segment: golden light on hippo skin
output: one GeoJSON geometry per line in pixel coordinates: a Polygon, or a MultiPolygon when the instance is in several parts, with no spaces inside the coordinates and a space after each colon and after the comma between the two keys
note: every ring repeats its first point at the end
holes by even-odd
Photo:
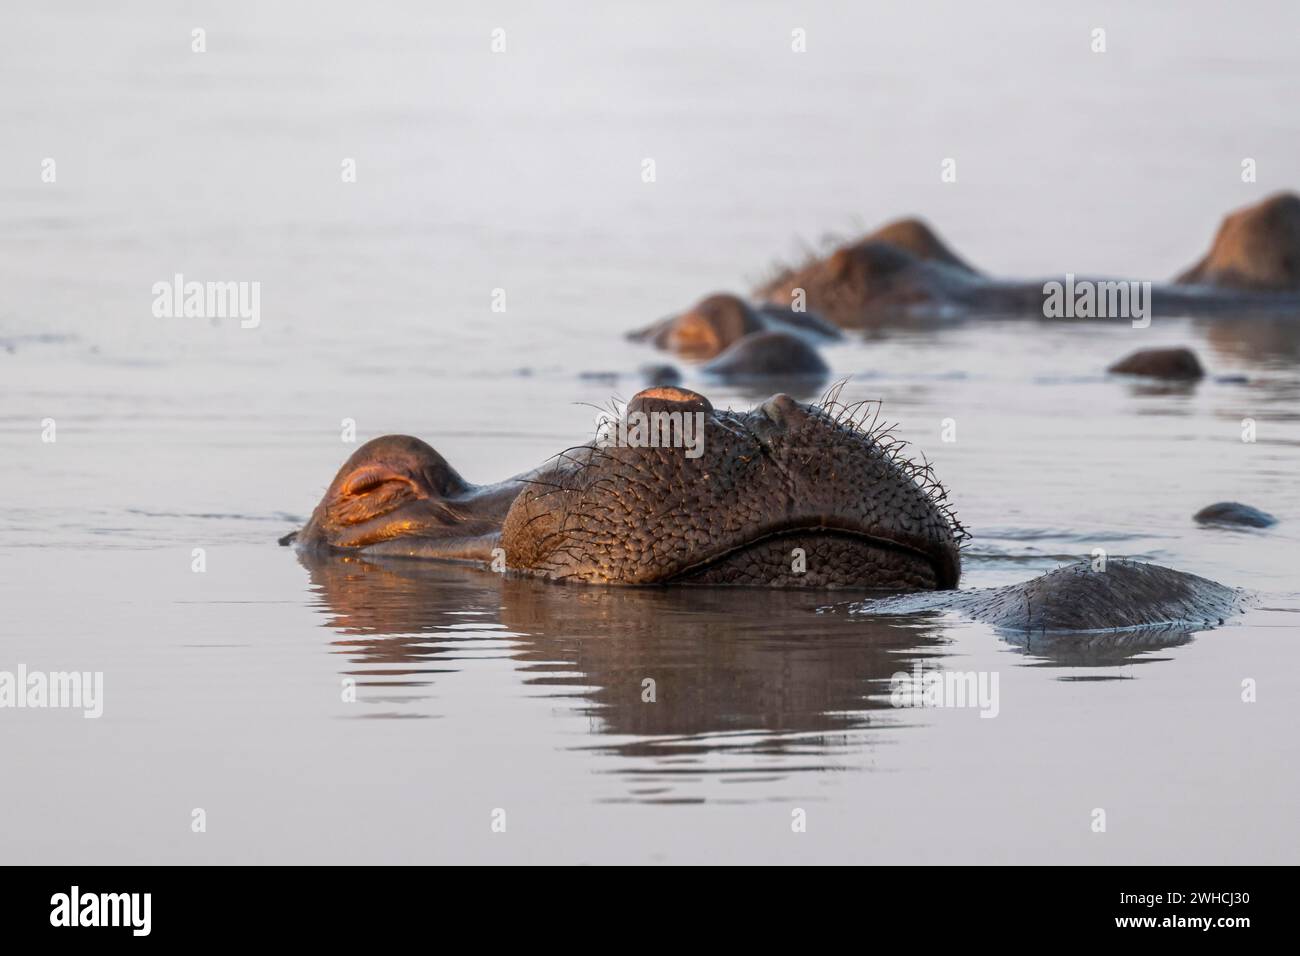
{"type": "Polygon", "coordinates": [[[724,346],[717,331],[701,318],[693,314],[688,313],[677,320],[670,329],[667,338],[667,345],[670,350],[688,358],[708,359],[721,351],[724,346]]]}
{"type": "Polygon", "coordinates": [[[764,322],[749,304],[739,297],[729,293],[716,293],[705,298],[670,322],[662,345],[686,358],[707,359],[716,355],[735,342],[765,328],[764,322]]]}
{"type": "Polygon", "coordinates": [[[358,535],[342,538],[336,542],[336,547],[351,548],[363,548],[380,542],[409,536],[417,533],[424,528],[424,524],[408,519],[401,519],[386,523],[381,526],[358,535]]]}
{"type": "Polygon", "coordinates": [[[398,482],[407,485],[417,497],[427,497],[408,475],[400,473],[383,464],[374,464],[360,467],[349,475],[340,489],[341,495],[356,496],[370,492],[387,482],[398,482]]]}
{"type": "Polygon", "coordinates": [[[342,527],[364,523],[409,503],[428,498],[427,494],[411,477],[396,472],[383,465],[362,467],[348,475],[341,483],[337,494],[327,499],[326,509],[329,520],[336,525],[342,527]]]}
{"type": "Polygon", "coordinates": [[[1300,196],[1289,192],[1279,192],[1257,203],[1231,212],[1223,220],[1214,238],[1210,249],[1199,261],[1176,278],[1175,283],[1234,289],[1279,292],[1300,292],[1300,196]]]}
{"type": "Polygon", "coordinates": [[[628,413],[660,411],[699,411],[707,414],[713,411],[713,406],[705,396],[686,388],[675,386],[656,386],[639,391],[629,402],[627,408],[628,413]]]}
{"type": "Polygon", "coordinates": [[[960,528],[931,481],[919,481],[917,469],[876,437],[828,406],[803,406],[784,393],[747,412],[717,411],[703,394],[679,386],[661,385],[640,390],[629,403],[614,442],[603,429],[593,442],[565,450],[537,469],[494,485],[468,487],[433,448],[408,436],[386,436],[365,445],[343,467],[298,540],[300,549],[324,554],[331,549],[366,549],[375,554],[461,561],[560,582],[638,585],[683,584],[814,588],[923,589],[954,586],[958,581],[960,528]],[[788,553],[795,547],[816,558],[796,580],[788,571],[788,553]],[[502,552],[509,557],[504,568],[492,564],[502,552]]]}

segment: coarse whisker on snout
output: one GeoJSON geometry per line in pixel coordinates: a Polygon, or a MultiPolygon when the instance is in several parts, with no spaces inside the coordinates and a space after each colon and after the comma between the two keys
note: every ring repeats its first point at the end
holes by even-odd
{"type": "Polygon", "coordinates": [[[816,403],[816,407],[825,408],[833,404],[837,404],[841,393],[848,384],[850,379],[846,377],[831,384],[823,395],[820,401],[816,403]]]}
{"type": "Polygon", "coordinates": [[[587,407],[603,414],[610,414],[616,416],[620,416],[628,403],[626,401],[612,395],[607,405],[590,402],[578,402],[572,403],[578,407],[587,407]]]}
{"type": "Polygon", "coordinates": [[[565,490],[565,486],[559,483],[555,482],[544,481],[538,478],[519,478],[519,483],[524,484],[547,488],[552,491],[559,490],[565,490]]]}

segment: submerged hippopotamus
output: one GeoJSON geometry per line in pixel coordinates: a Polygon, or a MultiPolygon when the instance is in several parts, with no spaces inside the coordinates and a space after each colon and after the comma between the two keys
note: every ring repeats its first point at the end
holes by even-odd
{"type": "Polygon", "coordinates": [[[1199,524],[1226,527],[1241,527],[1264,528],[1274,526],[1278,520],[1272,515],[1252,506],[1232,501],[1223,501],[1209,505],[1197,512],[1192,518],[1199,524]]]}
{"type": "MultiPolygon", "coordinates": [[[[828,321],[845,328],[868,328],[901,321],[963,318],[975,315],[1050,317],[1048,288],[1063,277],[1029,281],[996,279],[980,274],[958,257],[923,223],[906,219],[782,272],[754,291],[757,300],[784,308],[797,299],[828,321]]],[[[1228,215],[1208,255],[1170,284],[1069,276],[1068,285],[1113,303],[1123,297],[1125,307],[1115,316],[1097,307],[1064,313],[1072,318],[1131,318],[1140,311],[1162,315],[1300,315],[1300,197],[1284,193],[1228,215]]]]}
{"type": "Polygon", "coordinates": [[[1138,350],[1110,366],[1106,371],[1116,374],[1184,381],[1195,381],[1205,377],[1204,369],[1194,352],[1187,348],[1177,347],[1138,350]]]}
{"type": "Polygon", "coordinates": [[[882,615],[913,613],[926,610],[957,610],[1004,631],[1080,632],[1126,627],[1161,627],[1219,623],[1239,610],[1243,599],[1238,591],[1201,577],[1150,564],[1126,560],[1110,560],[1101,571],[1087,561],[1050,571],[1026,583],[1004,587],[960,592],[953,595],[933,596],[908,595],[869,602],[854,609],[859,613],[882,615]]]}
{"type": "Polygon", "coordinates": [[[804,378],[822,382],[829,373],[829,367],[814,348],[801,338],[786,332],[764,331],[748,335],[731,345],[720,354],[703,366],[701,370],[705,375],[727,381],[762,380],[769,388],[772,380],[804,378]]]}
{"type": "Polygon", "coordinates": [[[761,332],[777,332],[799,338],[809,346],[833,342],[843,337],[840,330],[814,314],[771,304],[753,305],[732,294],[718,293],[708,296],[686,311],[663,319],[645,328],[628,333],[627,337],[634,341],[644,341],[689,359],[704,360],[714,358],[744,338],[761,332]]]}
{"type": "MultiPolygon", "coordinates": [[[[966,536],[930,468],[907,460],[885,426],[865,425],[867,415],[833,400],[806,406],[780,393],[748,412],[717,411],[703,395],[683,389],[662,386],[642,391],[591,443],[565,452],[538,469],[490,486],[471,486],[431,446],[412,436],[387,436],[365,443],[342,466],[302,531],[284,538],[304,550],[461,561],[552,581],[613,585],[741,585],[766,587],[941,591],[956,588],[960,575],[960,544],[966,536]]],[[[1041,578],[985,599],[1000,606],[1033,600],[1028,626],[1060,619],[1081,629],[1139,626],[1165,620],[1170,604],[1153,604],[1174,594],[1188,621],[1223,617],[1224,590],[1178,572],[1147,565],[1114,562],[1106,574],[1041,578]],[[1052,606],[1074,607],[1081,592],[1091,595],[1083,611],[1053,613],[1052,606]]],[[[960,591],[961,610],[979,609],[979,598],[960,591]]]]}

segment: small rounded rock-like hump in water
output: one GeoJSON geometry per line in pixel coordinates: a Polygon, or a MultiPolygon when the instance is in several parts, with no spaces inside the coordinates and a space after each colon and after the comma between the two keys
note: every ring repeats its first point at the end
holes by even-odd
{"type": "Polygon", "coordinates": [[[1007,592],[974,609],[972,616],[1000,628],[1018,631],[1085,631],[1157,626],[1217,624],[1238,611],[1241,598],[1237,591],[1208,579],[1152,564],[1112,558],[1100,571],[1086,561],[1052,571],[1023,584],[1002,590],[1007,592]]]}
{"type": "Polygon", "coordinates": [[[1107,371],[1113,374],[1119,374],[1171,380],[1194,381],[1204,377],[1205,372],[1195,353],[1186,348],[1158,348],[1138,350],[1110,366],[1107,371]]]}
{"type": "Polygon", "coordinates": [[[762,332],[744,337],[703,367],[702,371],[709,376],[726,380],[785,378],[824,378],[829,372],[829,367],[814,348],[797,336],[783,332],[762,332]]]}
{"type": "Polygon", "coordinates": [[[1205,578],[1157,565],[1122,559],[1112,559],[1099,569],[1087,560],[1051,571],[1024,583],[999,588],[893,597],[857,605],[854,612],[875,615],[896,615],[939,610],[954,610],[1006,632],[1073,633],[1156,627],[1196,627],[1217,624],[1241,611],[1246,599],[1241,592],[1205,578]]]}
{"type": "Polygon", "coordinates": [[[1293,193],[1278,193],[1256,204],[1233,212],[1224,219],[1207,254],[1195,265],[1177,277],[1177,283],[1256,291],[1300,292],[1300,197],[1293,193]]]}
{"type": "Polygon", "coordinates": [[[1277,523],[1277,519],[1272,515],[1251,506],[1231,501],[1223,501],[1206,506],[1194,515],[1193,520],[1200,524],[1227,527],[1245,527],[1260,528],[1269,527],[1277,523]]]}

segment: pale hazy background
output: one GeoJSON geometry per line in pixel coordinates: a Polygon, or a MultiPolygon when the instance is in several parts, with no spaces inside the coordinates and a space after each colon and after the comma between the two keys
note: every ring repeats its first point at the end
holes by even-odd
{"type": "MultiPolygon", "coordinates": [[[[909,3],[864,4],[59,3],[10,5],[0,17],[0,468],[0,666],[105,671],[105,717],[0,710],[0,750],[7,772],[0,858],[11,862],[567,860],[1296,862],[1297,573],[1300,374],[1290,336],[1162,318],[1150,327],[989,322],[847,343],[825,353],[850,398],[875,397],[935,462],[975,539],[966,558],[966,586],[1019,581],[1102,546],[1261,591],[1261,608],[1237,623],[1132,659],[1027,651],[958,621],[891,629],[813,615],[798,600],[595,598],[452,578],[392,592],[366,584],[352,600],[379,618],[359,646],[342,624],[330,590],[272,542],[307,514],[347,453],[339,422],[355,418],[360,439],[398,430],[426,437],[473,481],[526,469],[591,432],[594,403],[634,394],[651,353],[620,335],[717,289],[739,291],[805,244],[919,213],[977,267],[1014,276],[1084,272],[1166,278],[1201,256],[1226,211],[1300,183],[1300,8],[1293,3],[909,3]],[[881,679],[919,654],[947,667],[1001,672],[1002,715],[880,710],[881,679]],[[179,272],[191,279],[261,281],[261,326],[153,317],[151,285],[179,272]],[[1158,394],[1104,377],[1110,361],[1144,344],[1191,344],[1212,372],[1250,380],[1158,394]],[[1268,533],[1205,532],[1189,522],[1195,509],[1225,497],[1250,502],[1283,519],[1268,533]],[[619,697],[646,674],[669,675],[653,716],[619,697]],[[339,702],[340,675],[366,675],[357,704],[339,702]],[[488,832],[493,807],[513,813],[507,835],[488,832]],[[810,809],[809,833],[789,833],[793,806],[810,809]],[[1241,679],[1260,680],[1259,703],[1240,703],[1241,679]],[[1111,814],[1107,835],[1087,829],[1096,806],[1111,814]],[[1239,441],[1242,417],[1260,422],[1257,444],[1239,441]],[[190,833],[191,808],[208,810],[208,833],[190,833]],[[938,442],[944,417],[958,419],[958,442],[938,442]],[[207,548],[208,573],[190,573],[193,548],[207,548]],[[940,183],[942,158],[957,159],[958,182],[940,183]],[[1257,160],[1259,182],[1241,183],[1242,158],[1257,160]],[[58,443],[40,442],[42,419],[57,420],[58,443]],[[192,28],[207,30],[207,53],[190,52],[192,28]],[[807,53],[790,52],[793,28],[807,29],[807,53]],[[1106,29],[1107,53],[1090,52],[1092,28],[1106,29]],[[357,160],[358,182],[340,182],[342,159],[357,160]],[[490,312],[492,289],[507,290],[508,312],[490,312]],[[507,52],[489,52],[493,28],[506,29],[507,52]],[[40,182],[44,158],[57,160],[57,183],[40,182]],[[656,160],[657,183],[641,182],[643,158],[656,160]]],[[[688,376],[719,405],[746,405],[757,396],[688,376]]]]}

